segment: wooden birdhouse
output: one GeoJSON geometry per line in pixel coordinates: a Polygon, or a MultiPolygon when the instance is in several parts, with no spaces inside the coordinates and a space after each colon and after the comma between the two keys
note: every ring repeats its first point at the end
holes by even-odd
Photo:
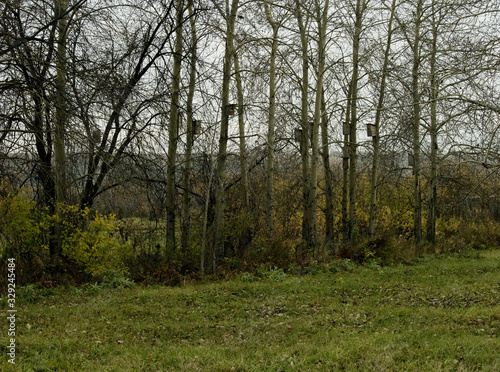
{"type": "Polygon", "coordinates": [[[372,137],[376,137],[377,135],[376,126],[373,124],[367,124],[367,136],[372,137]]]}
{"type": "Polygon", "coordinates": [[[350,134],[349,125],[347,122],[343,122],[343,134],[344,136],[348,136],[350,134]]]}
{"type": "Polygon", "coordinates": [[[413,167],[414,167],[415,163],[414,165],[414,155],[412,153],[408,153],[408,166],[413,167]]]}
{"type": "Polygon", "coordinates": [[[235,104],[228,104],[225,108],[225,114],[228,116],[234,116],[236,113],[237,105],[235,104]]]}
{"type": "Polygon", "coordinates": [[[302,139],[302,129],[298,127],[294,129],[294,138],[295,142],[296,142],[300,143],[302,139]]]}
{"type": "Polygon", "coordinates": [[[97,128],[91,132],[91,138],[94,145],[96,145],[100,144],[102,137],[102,133],[100,129],[98,128],[97,128]]]}
{"type": "Polygon", "coordinates": [[[315,121],[310,121],[308,122],[309,128],[309,146],[312,147],[313,141],[314,122],[315,121]]]}
{"type": "Polygon", "coordinates": [[[193,135],[196,136],[200,134],[201,130],[201,122],[202,121],[193,119],[192,121],[192,125],[193,135]]]}
{"type": "Polygon", "coordinates": [[[345,159],[349,159],[350,157],[350,146],[345,146],[344,148],[343,146],[342,153],[342,158],[345,159]]]}
{"type": "Polygon", "coordinates": [[[178,114],[178,128],[182,127],[183,120],[183,116],[185,114],[181,111],[179,111],[178,114]]]}

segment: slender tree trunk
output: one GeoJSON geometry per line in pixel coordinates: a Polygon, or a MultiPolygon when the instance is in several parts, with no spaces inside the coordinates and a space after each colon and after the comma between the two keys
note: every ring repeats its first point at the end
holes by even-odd
{"type": "Polygon", "coordinates": [[[68,5],[68,0],[57,0],[58,14],[58,33],[57,46],[56,69],[56,93],[54,143],[55,176],[56,196],[56,200],[58,204],[66,201],[66,175],[65,132],[67,124],[66,81],[66,72],[67,68],[66,57],[66,47],[68,27],[68,22],[66,13],[68,5]]]}
{"type": "Polygon", "coordinates": [[[234,53],[235,77],[237,89],[238,113],[238,122],[240,142],[239,141],[240,159],[241,183],[242,192],[243,214],[244,223],[243,240],[240,250],[241,255],[246,250],[247,246],[251,241],[251,227],[249,222],[250,212],[249,188],[248,177],[248,169],[245,130],[244,107],[244,100],[243,89],[238,54],[234,53]]]}
{"type": "Polygon", "coordinates": [[[311,207],[311,228],[314,238],[312,248],[314,249],[316,230],[318,177],[317,174],[319,158],[319,129],[322,118],[323,98],[323,82],[325,66],[326,40],[326,27],[329,5],[329,0],[326,0],[322,8],[316,2],[316,7],[318,30],[318,58],[317,75],[314,118],[313,123],[311,144],[312,148],[311,171],[310,199],[311,207]]]}
{"type": "Polygon", "coordinates": [[[67,69],[66,54],[66,48],[68,28],[67,10],[68,4],[68,0],[56,0],[58,24],[57,50],[56,59],[56,81],[55,85],[56,89],[55,110],[54,137],[54,164],[55,198],[55,212],[57,217],[54,228],[55,238],[55,248],[52,253],[52,259],[55,260],[62,254],[62,228],[60,219],[62,204],[67,201],[66,163],[65,140],[65,133],[68,119],[67,110],[66,83],[67,79],[66,74],[67,69]]]}
{"type": "Polygon", "coordinates": [[[432,43],[430,59],[431,79],[430,85],[431,95],[431,106],[430,129],[431,147],[430,160],[431,164],[429,184],[429,204],[427,224],[427,240],[434,247],[436,235],[437,184],[437,173],[438,161],[437,157],[438,145],[437,113],[438,85],[438,80],[436,75],[437,43],[438,32],[437,27],[434,10],[434,6],[435,2],[433,2],[433,14],[432,37],[432,43]]]}
{"type": "Polygon", "coordinates": [[[180,80],[181,66],[183,46],[182,33],[182,20],[184,12],[184,4],[183,0],[176,0],[176,32],[172,82],[171,93],[171,98],[168,133],[169,135],[167,167],[166,198],[166,251],[168,255],[174,252],[176,247],[175,230],[176,219],[175,212],[175,200],[176,194],[175,179],[176,157],[180,114],[179,110],[180,80]]]}
{"type": "Polygon", "coordinates": [[[415,32],[414,41],[412,46],[413,50],[412,83],[413,109],[413,118],[412,133],[413,145],[414,167],[414,233],[415,243],[419,244],[422,238],[421,201],[421,186],[420,181],[421,177],[420,138],[420,122],[421,118],[420,107],[419,77],[420,67],[420,30],[422,14],[422,0],[418,0],[415,18],[415,32]]]}
{"type": "Polygon", "coordinates": [[[326,104],[323,89],[322,98],[322,114],[321,125],[322,149],[321,153],[323,160],[325,183],[325,239],[326,247],[329,251],[333,251],[334,245],[334,224],[333,201],[333,174],[330,165],[329,145],[328,136],[328,119],[326,109],[326,104]]]}
{"type": "Polygon", "coordinates": [[[187,100],[187,135],[186,154],[183,181],[183,195],[182,218],[181,241],[181,247],[184,252],[188,251],[190,235],[190,196],[189,191],[191,188],[190,175],[191,177],[191,168],[192,150],[194,142],[193,111],[193,102],[195,90],[196,78],[197,48],[197,39],[196,26],[192,1],[189,2],[189,11],[191,31],[191,37],[192,41],[190,63],[190,78],[187,100]]]}
{"type": "Polygon", "coordinates": [[[213,166],[212,158],[209,159],[207,158],[208,167],[209,171],[208,185],[205,202],[203,223],[202,240],[200,259],[200,267],[201,275],[204,275],[205,273],[207,245],[208,239],[208,228],[210,224],[209,217],[211,206],[210,200],[211,198],[213,181],[215,170],[213,166]]]}
{"type": "Polygon", "coordinates": [[[217,159],[216,180],[217,184],[215,212],[214,241],[212,267],[213,273],[216,270],[217,260],[219,256],[224,254],[224,242],[223,235],[224,219],[225,197],[225,172],[227,156],[228,129],[229,123],[228,107],[229,103],[229,93],[232,63],[234,58],[234,48],[233,44],[235,21],[239,4],[239,0],[232,0],[229,14],[226,13],[226,20],[227,24],[226,33],[226,43],[223,70],[222,102],[221,111],[221,125],[219,141],[219,149],[217,159]]]}
{"type": "Polygon", "coordinates": [[[420,65],[420,26],[422,15],[422,0],[418,0],[417,7],[417,11],[415,17],[415,38],[413,44],[412,90],[413,100],[413,125],[412,129],[413,143],[413,152],[414,166],[413,170],[414,176],[413,191],[414,197],[413,220],[413,224],[415,243],[419,244],[422,238],[422,197],[420,188],[420,175],[421,171],[420,156],[420,91],[419,79],[420,65]]]}
{"type": "Polygon", "coordinates": [[[266,17],[273,30],[273,34],[270,59],[269,103],[269,108],[268,127],[267,142],[266,191],[266,223],[268,230],[268,237],[272,240],[274,236],[274,156],[275,134],[275,122],[276,100],[276,59],[278,43],[278,33],[279,27],[277,23],[273,18],[271,12],[270,7],[267,0],[264,1],[265,7],[266,17]]]}
{"type": "Polygon", "coordinates": [[[388,31],[387,42],[384,57],[380,87],[379,98],[377,108],[375,121],[376,135],[373,139],[373,156],[371,178],[371,183],[370,187],[371,191],[370,216],[369,231],[370,237],[373,239],[376,233],[377,209],[378,176],[379,148],[380,136],[379,138],[380,131],[381,115],[383,110],[386,85],[386,81],[388,73],[388,68],[391,44],[392,42],[392,29],[396,4],[396,0],[393,0],[391,7],[391,13],[388,26],[388,31]]]}
{"type": "Polygon", "coordinates": [[[299,29],[301,42],[302,64],[301,99],[301,121],[302,135],[300,144],[300,148],[302,163],[302,184],[303,206],[302,237],[308,247],[314,246],[314,237],[312,227],[312,218],[310,200],[310,175],[309,152],[309,141],[308,104],[309,71],[308,40],[300,1],[296,0],[296,13],[299,29]]]}
{"type": "Polygon", "coordinates": [[[238,121],[240,141],[239,143],[240,155],[241,182],[242,188],[242,194],[243,210],[246,216],[249,214],[249,195],[248,172],[248,167],[246,147],[245,127],[244,112],[244,102],[243,89],[240,70],[239,59],[237,52],[234,56],[235,70],[235,77],[237,88],[238,112],[238,121]]]}
{"type": "Polygon", "coordinates": [[[350,129],[351,98],[352,92],[352,84],[349,84],[347,95],[347,99],[344,125],[347,126],[347,131],[342,130],[344,135],[343,144],[343,158],[342,167],[343,171],[342,182],[342,232],[344,245],[348,243],[350,239],[349,222],[348,208],[349,204],[349,168],[350,164],[349,157],[351,152],[349,139],[350,129]]]}
{"type": "MultiPolygon", "coordinates": [[[[42,185],[42,198],[44,205],[48,207],[50,215],[55,213],[55,205],[54,200],[56,199],[55,184],[52,172],[52,138],[49,125],[44,126],[44,116],[45,106],[42,88],[40,86],[35,88],[32,97],[34,104],[34,112],[33,125],[32,129],[35,137],[35,145],[39,161],[37,163],[37,174],[42,185]]],[[[50,244],[50,256],[53,257],[57,254],[57,245],[50,244]]]]}
{"type": "Polygon", "coordinates": [[[358,118],[357,113],[358,88],[359,70],[359,57],[360,43],[362,28],[362,23],[365,7],[366,6],[363,0],[357,0],[355,13],[356,17],[354,38],[353,43],[353,64],[351,102],[350,143],[350,148],[351,152],[350,156],[349,179],[349,231],[351,244],[355,244],[358,235],[357,228],[356,203],[357,201],[356,194],[357,160],[357,122],[358,118]]]}

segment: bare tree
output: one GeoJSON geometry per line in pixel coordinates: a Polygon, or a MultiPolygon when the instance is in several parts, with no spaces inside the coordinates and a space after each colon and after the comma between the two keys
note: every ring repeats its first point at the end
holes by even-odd
{"type": "Polygon", "coordinates": [[[393,0],[390,9],[390,16],[388,25],[387,38],[381,75],[378,101],[375,120],[375,132],[373,138],[373,154],[371,176],[371,183],[370,187],[371,191],[370,214],[369,231],[371,238],[374,238],[376,233],[377,209],[378,180],[379,164],[380,140],[380,129],[382,113],[384,109],[384,100],[386,89],[387,76],[389,71],[389,60],[392,40],[394,15],[396,7],[396,0],[393,0]]]}
{"type": "Polygon", "coordinates": [[[295,2],[295,14],[299,28],[300,42],[300,51],[302,59],[302,72],[300,85],[301,87],[301,106],[300,110],[301,114],[300,120],[301,128],[300,148],[302,163],[302,176],[303,210],[302,237],[308,248],[312,248],[315,243],[315,215],[316,211],[313,208],[310,198],[312,194],[310,190],[311,181],[309,149],[309,132],[310,132],[308,111],[309,89],[309,40],[307,30],[309,22],[309,12],[303,10],[304,4],[297,0],[295,2]]]}
{"type": "MultiPolygon", "coordinates": [[[[309,199],[311,204],[311,211],[314,215],[312,221],[311,229],[316,230],[317,201],[318,195],[318,178],[319,146],[319,130],[321,121],[325,119],[324,112],[325,107],[324,102],[324,87],[323,85],[325,69],[326,51],[326,36],[329,7],[329,0],[326,0],[323,4],[315,0],[315,12],[318,31],[317,60],[317,72],[315,100],[314,117],[312,129],[311,143],[312,149],[311,158],[311,176],[310,195],[309,199]]],[[[334,221],[329,221],[326,223],[331,223],[334,221]]],[[[326,123],[323,127],[326,128],[326,123]]]]}
{"type": "Polygon", "coordinates": [[[183,37],[182,26],[185,8],[183,0],[176,0],[176,20],[175,45],[171,94],[170,110],[168,132],[169,141],[168,146],[167,163],[166,204],[166,251],[169,253],[175,251],[176,245],[175,233],[176,231],[176,224],[175,211],[176,207],[175,198],[176,194],[175,181],[176,161],[177,145],[180,123],[181,113],[179,109],[180,82],[181,76],[181,67],[183,47],[183,37]]]}
{"type": "Polygon", "coordinates": [[[193,2],[189,1],[188,7],[190,20],[191,40],[189,72],[189,83],[186,114],[187,114],[186,155],[184,164],[183,185],[182,219],[181,238],[181,245],[183,252],[188,250],[190,234],[190,223],[191,217],[190,194],[191,184],[190,180],[191,176],[192,153],[195,135],[200,129],[201,125],[201,121],[194,119],[193,104],[195,92],[197,75],[196,71],[197,63],[197,58],[198,38],[196,28],[196,19],[194,15],[194,9],[193,2]]]}
{"type": "Polygon", "coordinates": [[[355,8],[355,22],[353,40],[353,46],[352,63],[353,67],[350,90],[351,94],[349,98],[350,104],[350,112],[349,114],[350,120],[346,122],[349,124],[349,148],[350,152],[349,157],[349,236],[351,243],[355,243],[358,233],[356,210],[356,193],[357,161],[358,160],[357,149],[358,98],[359,62],[360,43],[361,39],[363,20],[368,3],[364,0],[357,0],[355,8]]]}
{"type": "Polygon", "coordinates": [[[274,168],[275,127],[276,103],[276,60],[278,44],[278,34],[280,26],[278,22],[273,17],[270,5],[268,0],[264,0],[264,3],[266,18],[272,28],[272,42],[270,54],[269,79],[269,112],[268,123],[267,146],[267,168],[266,175],[267,179],[266,192],[266,222],[269,236],[272,240],[274,233],[274,179],[275,175],[274,168]]]}
{"type": "Polygon", "coordinates": [[[225,196],[225,177],[227,154],[228,132],[229,127],[230,105],[229,97],[232,65],[234,58],[234,33],[236,17],[239,5],[239,0],[231,0],[231,7],[228,3],[224,11],[218,4],[216,4],[221,15],[225,20],[226,24],[226,42],[224,58],[223,71],[221,114],[221,123],[218,154],[217,159],[216,177],[217,187],[215,211],[214,232],[214,241],[212,267],[213,272],[215,272],[218,256],[223,253],[224,249],[223,235],[225,196]]]}

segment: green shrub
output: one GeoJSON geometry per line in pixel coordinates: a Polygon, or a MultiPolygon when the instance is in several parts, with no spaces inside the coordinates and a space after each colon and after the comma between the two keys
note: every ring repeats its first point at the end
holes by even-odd
{"type": "Polygon", "coordinates": [[[0,244],[1,262],[10,257],[16,258],[16,278],[19,285],[38,282],[44,285],[48,283],[55,284],[52,280],[76,282],[89,279],[100,281],[105,280],[105,273],[110,270],[118,273],[118,277],[126,275],[125,259],[130,253],[129,245],[120,238],[113,215],[107,216],[97,213],[91,218],[89,208],[82,209],[77,206],[63,205],[58,206],[58,214],[52,215],[45,209],[36,208],[35,202],[20,194],[10,194],[0,199],[0,244]],[[49,254],[49,242],[54,239],[54,227],[59,225],[62,244],[62,256],[59,262],[53,261],[49,254]]]}
{"type": "Polygon", "coordinates": [[[75,215],[75,214],[87,219],[86,226],[78,227],[70,224],[64,232],[63,245],[63,256],[74,262],[86,273],[96,280],[101,281],[105,279],[105,273],[111,270],[116,272],[123,276],[126,272],[125,260],[130,253],[129,245],[122,241],[117,233],[113,215],[106,216],[96,212],[93,219],[88,219],[89,211],[88,209],[81,210],[72,206],[68,206],[64,214],[75,215]]]}
{"type": "Polygon", "coordinates": [[[285,273],[283,269],[276,267],[273,268],[268,271],[267,276],[270,280],[278,282],[282,281],[286,278],[287,274],[285,273]]]}
{"type": "Polygon", "coordinates": [[[16,293],[16,297],[19,302],[24,303],[33,303],[37,302],[41,298],[50,297],[58,294],[58,290],[55,288],[44,288],[37,284],[27,284],[29,285],[21,286],[17,287],[16,293]]]}
{"type": "Polygon", "coordinates": [[[44,234],[50,226],[50,222],[46,213],[42,211],[37,211],[35,202],[24,197],[20,194],[10,194],[0,201],[0,247],[3,256],[16,257],[35,254],[41,255],[48,252],[48,245],[47,240],[44,234]]]}
{"type": "Polygon", "coordinates": [[[19,194],[12,193],[0,198],[0,284],[6,280],[7,276],[5,272],[7,266],[4,262],[9,258],[15,258],[16,262],[16,282],[19,286],[41,280],[45,274],[45,270],[49,255],[48,242],[49,238],[50,220],[46,211],[37,209],[35,203],[19,194]]]}
{"type": "Polygon", "coordinates": [[[255,276],[251,273],[247,272],[243,272],[245,273],[242,273],[240,278],[241,280],[241,281],[249,283],[255,282],[256,280],[255,276]]]}

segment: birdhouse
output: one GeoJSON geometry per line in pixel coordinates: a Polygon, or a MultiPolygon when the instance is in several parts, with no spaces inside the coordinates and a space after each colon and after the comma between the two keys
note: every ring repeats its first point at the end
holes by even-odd
{"type": "Polygon", "coordinates": [[[183,120],[183,116],[185,114],[181,111],[179,111],[178,114],[178,128],[182,127],[183,120]]]}
{"type": "Polygon", "coordinates": [[[372,137],[376,137],[377,135],[376,126],[373,124],[367,124],[367,136],[372,137]]]}
{"type": "Polygon", "coordinates": [[[236,113],[237,105],[235,104],[228,104],[225,108],[225,114],[228,116],[234,116],[236,113]]]}
{"type": "Polygon", "coordinates": [[[183,119],[184,113],[182,111],[178,111],[178,113],[177,128],[176,136],[178,137],[180,133],[180,131],[183,125],[183,119]]]}
{"type": "Polygon", "coordinates": [[[414,165],[414,155],[412,153],[408,153],[408,166],[413,167],[414,167],[415,163],[414,165]]]}
{"type": "Polygon", "coordinates": [[[349,128],[349,124],[347,122],[343,122],[343,134],[344,136],[348,136],[350,133],[349,128]]]}
{"type": "Polygon", "coordinates": [[[342,158],[345,159],[349,159],[350,157],[350,146],[345,146],[344,148],[343,146],[342,153],[342,158]]]}
{"type": "Polygon", "coordinates": [[[314,122],[315,121],[310,121],[308,122],[309,128],[309,146],[312,147],[313,141],[314,122]]]}
{"type": "Polygon", "coordinates": [[[96,145],[100,143],[102,138],[102,133],[100,129],[98,128],[91,132],[91,138],[94,145],[96,145]]]}
{"type": "Polygon", "coordinates": [[[302,139],[302,129],[297,127],[297,128],[294,129],[294,138],[295,142],[299,142],[300,143],[302,139]]]}
{"type": "Polygon", "coordinates": [[[201,122],[202,121],[193,119],[192,121],[192,125],[193,135],[196,136],[200,134],[201,130],[201,122]]]}

